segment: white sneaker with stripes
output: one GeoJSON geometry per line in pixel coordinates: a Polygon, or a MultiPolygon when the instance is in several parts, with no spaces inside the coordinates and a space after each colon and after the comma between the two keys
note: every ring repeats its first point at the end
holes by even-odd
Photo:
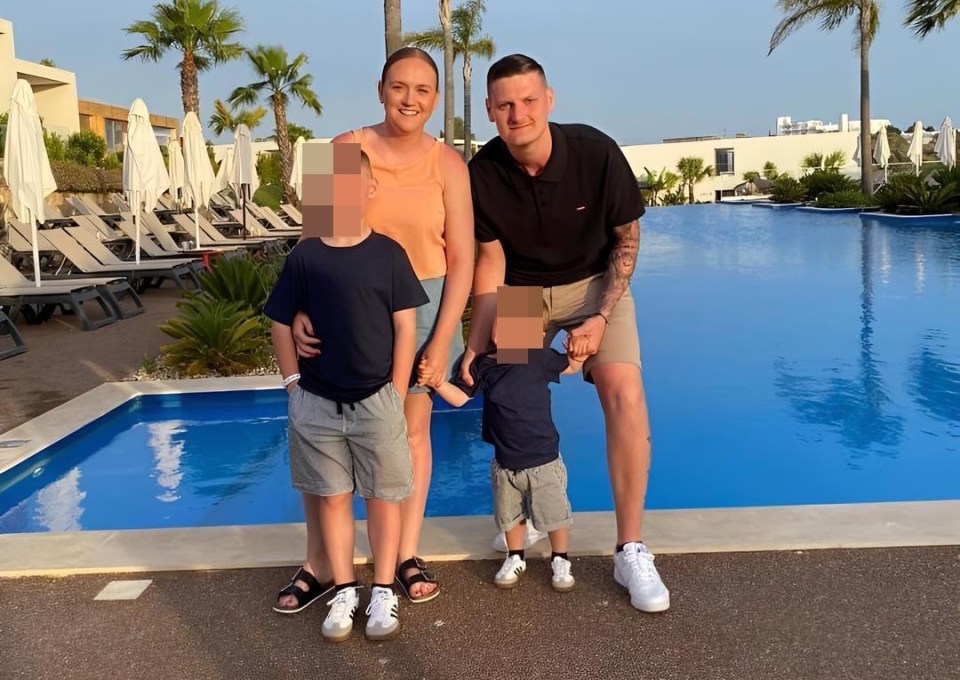
{"type": "Polygon", "coordinates": [[[339,590],[327,604],[331,606],[322,626],[322,635],[328,642],[341,642],[346,640],[352,632],[354,618],[359,602],[357,586],[339,590]]]}
{"type": "Polygon", "coordinates": [[[392,589],[375,586],[372,589],[371,600],[366,612],[368,619],[366,625],[365,634],[367,639],[376,641],[389,639],[400,632],[400,622],[398,617],[399,599],[392,589]]]}
{"type": "Polygon", "coordinates": [[[519,582],[521,576],[526,570],[526,562],[518,555],[507,556],[501,567],[494,577],[494,582],[497,587],[503,589],[509,589],[515,587],[519,582]]]}

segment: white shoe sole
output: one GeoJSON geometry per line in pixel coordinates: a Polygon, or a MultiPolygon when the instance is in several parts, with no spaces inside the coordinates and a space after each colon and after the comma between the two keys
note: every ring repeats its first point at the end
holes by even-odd
{"type": "Polygon", "coordinates": [[[389,631],[377,633],[372,633],[368,631],[365,632],[365,637],[371,641],[384,641],[392,638],[399,634],[401,626],[399,620],[396,626],[389,631]]]}
{"type": "Polygon", "coordinates": [[[557,592],[569,592],[574,590],[576,584],[575,580],[565,584],[551,581],[551,585],[553,589],[557,592]]]}
{"type": "Polygon", "coordinates": [[[342,632],[336,633],[327,633],[326,631],[322,631],[323,638],[328,642],[333,643],[341,643],[346,641],[351,636],[353,629],[352,625],[351,627],[342,632]]]}
{"type": "MultiPolygon", "coordinates": [[[[655,601],[649,601],[638,604],[631,595],[630,601],[632,606],[636,609],[645,613],[658,613],[668,610],[670,606],[669,591],[665,597],[655,601]]],[[[614,569],[614,580],[629,592],[629,587],[620,576],[619,571],[614,569]]]]}

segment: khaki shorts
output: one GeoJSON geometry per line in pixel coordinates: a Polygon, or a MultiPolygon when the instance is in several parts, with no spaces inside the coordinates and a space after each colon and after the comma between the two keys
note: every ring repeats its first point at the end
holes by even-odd
{"type": "Polygon", "coordinates": [[[404,499],[413,491],[412,469],[402,400],[392,384],[388,383],[375,394],[352,405],[329,400],[298,387],[289,395],[288,424],[291,475],[294,488],[302,492],[320,496],[331,496],[356,492],[362,497],[394,502],[404,499]]]}
{"type": "Polygon", "coordinates": [[[567,481],[567,472],[561,458],[532,468],[515,471],[508,470],[500,466],[494,458],[491,464],[491,481],[494,494],[494,519],[499,530],[508,531],[524,520],[530,520],[541,531],[549,532],[572,525],[572,511],[566,491],[567,481]]]}
{"type": "MultiPolygon", "coordinates": [[[[545,343],[549,345],[561,329],[567,331],[577,326],[598,313],[600,297],[604,288],[603,273],[574,283],[544,288],[544,300],[547,310],[549,322],[545,343]]],[[[598,352],[587,359],[583,366],[584,379],[592,383],[590,372],[595,365],[609,363],[628,363],[641,367],[640,350],[634,302],[629,287],[616,305],[611,315],[598,352]]]]}

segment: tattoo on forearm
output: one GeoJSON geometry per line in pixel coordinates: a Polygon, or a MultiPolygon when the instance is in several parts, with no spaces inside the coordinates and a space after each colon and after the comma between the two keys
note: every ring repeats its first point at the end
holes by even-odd
{"type": "Polygon", "coordinates": [[[607,270],[604,281],[604,289],[601,295],[599,310],[608,320],[612,314],[614,307],[626,291],[631,277],[635,269],[639,246],[639,221],[635,220],[627,224],[614,228],[617,241],[609,257],[607,270]]]}

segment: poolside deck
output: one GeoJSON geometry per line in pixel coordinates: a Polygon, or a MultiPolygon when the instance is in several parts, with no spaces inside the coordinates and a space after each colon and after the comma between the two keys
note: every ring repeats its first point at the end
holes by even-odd
{"type": "MultiPolygon", "coordinates": [[[[367,644],[359,627],[351,641],[341,646],[323,644],[319,634],[323,605],[291,618],[275,615],[269,607],[276,589],[290,577],[290,567],[0,579],[0,678],[341,678],[505,678],[518,677],[751,679],[838,678],[960,678],[960,646],[960,546],[935,547],[678,554],[658,557],[658,566],[674,597],[669,613],[644,616],[630,607],[625,594],[612,582],[609,556],[575,558],[576,592],[561,596],[548,589],[545,561],[533,560],[526,582],[516,591],[502,592],[488,584],[496,563],[481,560],[436,564],[446,592],[432,604],[402,607],[404,633],[391,643],[367,644]],[[93,599],[110,580],[151,579],[153,584],[135,601],[97,601],[93,599]]],[[[166,339],[156,326],[174,313],[177,292],[163,289],[146,295],[147,314],[90,333],[60,322],[22,329],[30,351],[0,363],[0,383],[6,408],[0,410],[1,433],[104,382],[123,379],[166,339]]],[[[360,579],[369,582],[367,567],[360,567],[360,579]]]]}

